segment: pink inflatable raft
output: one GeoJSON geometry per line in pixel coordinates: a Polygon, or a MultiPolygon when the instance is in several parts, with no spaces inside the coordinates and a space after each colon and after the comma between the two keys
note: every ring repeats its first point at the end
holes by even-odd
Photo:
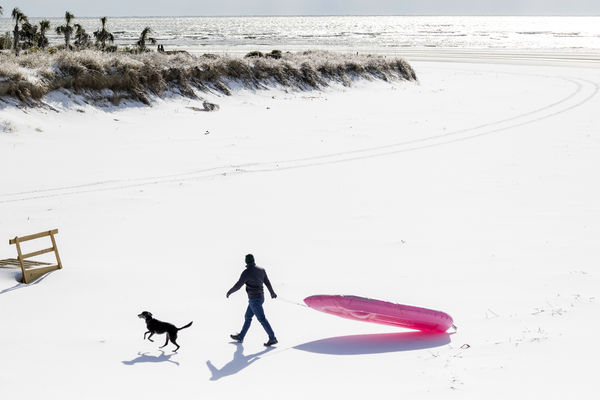
{"type": "Polygon", "coordinates": [[[421,331],[434,332],[446,332],[453,324],[453,319],[446,313],[429,309],[398,304],[355,296],[329,295],[316,295],[305,298],[304,302],[313,309],[345,318],[407,328],[421,331]]]}

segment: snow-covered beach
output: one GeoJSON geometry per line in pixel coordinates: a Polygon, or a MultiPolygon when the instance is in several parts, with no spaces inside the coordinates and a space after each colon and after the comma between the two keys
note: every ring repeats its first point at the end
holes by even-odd
{"type": "Polygon", "coordinates": [[[334,85],[321,91],[249,90],[241,88],[232,96],[202,94],[209,101],[220,105],[218,113],[196,111],[203,102],[184,98],[154,100],[152,107],[132,103],[99,109],[54,92],[45,100],[56,109],[0,107],[0,194],[0,259],[16,256],[10,237],[56,228],[63,268],[31,286],[18,285],[16,269],[0,268],[0,371],[2,398],[56,398],[77,399],[195,397],[223,399],[245,396],[247,387],[256,388],[256,397],[292,398],[356,398],[407,395],[417,398],[595,397],[595,361],[600,355],[595,339],[600,303],[598,240],[600,236],[599,154],[600,58],[596,52],[546,50],[543,57],[524,51],[430,50],[406,55],[420,82],[356,82],[350,87],[334,85]],[[457,333],[423,334],[336,318],[295,304],[311,294],[352,294],[443,310],[455,318],[457,333]],[[225,300],[225,293],[238,276],[248,251],[266,268],[280,299],[266,301],[265,309],[281,344],[265,351],[263,331],[255,321],[243,345],[229,344],[229,334],[240,330],[246,299],[242,292],[225,300]],[[136,315],[144,310],[179,326],[193,320],[195,325],[181,332],[179,353],[141,339],[146,328],[136,315]]]}

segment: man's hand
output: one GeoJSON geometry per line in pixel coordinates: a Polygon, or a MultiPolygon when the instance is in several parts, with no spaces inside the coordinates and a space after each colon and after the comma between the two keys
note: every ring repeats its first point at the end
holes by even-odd
{"type": "Polygon", "coordinates": [[[276,293],[272,293],[271,295],[272,299],[276,299],[277,298],[277,294],[276,293]]]}
{"type": "Polygon", "coordinates": [[[228,291],[226,294],[226,298],[228,298],[230,296],[230,292],[228,291]]]}

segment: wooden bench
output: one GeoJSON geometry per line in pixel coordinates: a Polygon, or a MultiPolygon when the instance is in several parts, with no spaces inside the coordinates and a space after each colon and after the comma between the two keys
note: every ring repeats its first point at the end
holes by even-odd
{"type": "Polygon", "coordinates": [[[16,245],[17,251],[17,259],[0,260],[3,265],[17,264],[21,268],[23,276],[22,281],[25,283],[30,283],[47,273],[58,269],[62,269],[62,265],[60,259],[54,235],[58,233],[58,229],[52,230],[16,238],[8,240],[10,245],[16,245]],[[23,254],[20,243],[49,236],[52,243],[52,247],[23,254]],[[48,265],[48,263],[39,262],[27,260],[27,259],[51,252],[55,252],[56,264],[54,265],[48,265]],[[40,265],[46,265],[38,268],[30,268],[33,266],[38,266],[40,265]]]}

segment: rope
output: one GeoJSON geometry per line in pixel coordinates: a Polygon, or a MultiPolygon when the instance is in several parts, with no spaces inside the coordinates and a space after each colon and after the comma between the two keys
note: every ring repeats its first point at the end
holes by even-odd
{"type": "Polygon", "coordinates": [[[287,303],[304,307],[308,308],[309,307],[305,304],[301,303],[278,296],[276,299],[287,303]]]}

